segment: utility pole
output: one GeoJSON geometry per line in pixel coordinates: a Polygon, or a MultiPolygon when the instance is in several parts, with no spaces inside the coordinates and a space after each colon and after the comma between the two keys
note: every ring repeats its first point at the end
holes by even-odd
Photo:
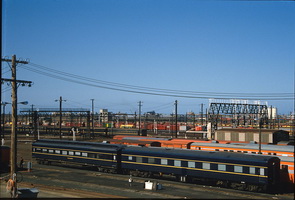
{"type": "MultiPolygon", "coordinates": [[[[0,16],[0,48],[1,46],[0,51],[0,55],[2,59],[2,13],[0,16]]],[[[0,79],[2,83],[2,62],[2,60],[0,63],[0,79]]],[[[2,84],[1,82],[0,85],[0,102],[2,102],[2,84]]],[[[1,133],[0,134],[0,138],[1,140],[1,135],[3,135],[3,140],[4,138],[4,124],[3,127],[3,131],[1,127],[0,129],[1,133]]],[[[1,117],[2,112],[1,108],[2,109],[0,105],[0,122],[1,120],[2,122],[1,117]]],[[[0,9],[2,12],[2,0],[0,0],[0,9]]]]}
{"type": "Polygon", "coordinates": [[[60,107],[59,105],[60,109],[59,108],[60,112],[60,118],[59,127],[59,131],[60,139],[62,139],[61,127],[62,125],[62,101],[66,101],[67,100],[63,100],[62,97],[61,95],[59,100],[55,100],[56,102],[59,101],[60,103],[60,107]]]}
{"type": "Polygon", "coordinates": [[[259,122],[259,147],[258,151],[259,149],[258,154],[262,154],[261,151],[261,143],[262,135],[261,137],[262,132],[261,134],[262,123],[263,125],[262,120],[260,115],[259,122]]]}
{"type": "Polygon", "coordinates": [[[201,103],[201,124],[203,127],[203,105],[205,104],[201,103]]]}
{"type": "Polygon", "coordinates": [[[144,102],[140,101],[138,102],[139,106],[139,126],[138,135],[140,135],[141,129],[141,111],[142,103],[144,102]]]}
{"type": "Polygon", "coordinates": [[[174,103],[175,107],[175,138],[177,138],[177,131],[178,127],[177,122],[178,124],[177,115],[177,108],[178,102],[179,101],[175,100],[175,105],[174,103]]]}
{"type": "Polygon", "coordinates": [[[34,139],[36,139],[36,129],[35,124],[36,126],[34,119],[34,106],[32,103],[31,108],[31,115],[32,125],[31,126],[34,134],[34,139]]]}
{"type": "Polygon", "coordinates": [[[94,99],[90,99],[92,102],[92,129],[93,139],[94,137],[94,99]]]}
{"type": "Polygon", "coordinates": [[[135,110],[134,117],[134,122],[136,128],[137,117],[137,114],[135,110]]]}
{"type": "Polygon", "coordinates": [[[31,107],[32,111],[31,110],[32,114],[31,117],[32,121],[32,125],[33,127],[34,117],[33,113],[34,109],[34,105],[32,103],[31,107]]]}
{"type": "Polygon", "coordinates": [[[6,81],[11,83],[12,89],[12,95],[11,93],[12,101],[12,117],[11,138],[11,142],[10,163],[11,168],[10,172],[11,179],[15,179],[15,185],[13,189],[13,192],[12,197],[15,198],[17,194],[16,176],[17,166],[17,132],[16,134],[17,128],[17,87],[18,87],[17,83],[21,83],[22,85],[29,84],[29,87],[30,86],[32,82],[30,81],[26,81],[16,80],[16,67],[18,63],[27,64],[29,62],[25,61],[16,60],[16,55],[12,55],[12,59],[2,59],[2,61],[11,62],[12,79],[7,79],[1,78],[1,81],[6,81]]]}

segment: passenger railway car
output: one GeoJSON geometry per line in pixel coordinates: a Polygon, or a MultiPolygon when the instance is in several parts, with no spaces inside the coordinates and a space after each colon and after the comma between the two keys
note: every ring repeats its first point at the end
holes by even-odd
{"type": "Polygon", "coordinates": [[[123,140],[111,139],[107,139],[105,142],[112,144],[116,144],[129,145],[138,146],[155,147],[161,147],[161,143],[156,141],[143,141],[131,140],[121,139],[123,140]]]}
{"type": "Polygon", "coordinates": [[[67,164],[67,163],[74,164],[78,164],[88,166],[95,166],[99,171],[103,171],[115,173],[119,169],[121,169],[121,152],[122,146],[102,143],[84,142],[65,141],[57,140],[39,140],[33,143],[32,148],[32,157],[35,157],[38,163],[43,164],[50,164],[53,162],[57,162],[67,164]]]}
{"type": "Polygon", "coordinates": [[[224,185],[230,184],[232,188],[244,187],[244,189],[253,190],[271,190],[279,187],[279,169],[280,161],[277,157],[234,154],[219,152],[195,151],[180,149],[151,148],[131,147],[127,147],[122,150],[122,166],[123,170],[133,173],[137,173],[139,171],[146,174],[151,173],[172,174],[178,177],[180,181],[186,182],[194,178],[215,180],[224,185]]]}
{"type": "MultiPolygon", "coordinates": [[[[139,136],[135,137],[119,136],[121,135],[113,137],[123,140],[128,138],[132,143],[125,142],[126,145],[133,145],[138,146],[143,141],[152,141],[159,142],[161,147],[176,148],[188,149],[206,151],[220,151],[241,153],[248,154],[259,154],[259,144],[251,143],[231,143],[227,144],[223,143],[219,143],[218,141],[205,141],[199,142],[199,140],[176,139],[164,138],[142,137],[139,136]]],[[[261,154],[266,155],[278,156],[281,160],[281,166],[282,181],[290,188],[294,187],[294,145],[283,145],[265,144],[261,144],[261,154]]]]}
{"type": "MultiPolygon", "coordinates": [[[[263,145],[262,143],[261,148],[261,154],[266,155],[271,155],[279,157],[281,161],[281,173],[282,173],[286,174],[282,177],[284,182],[288,183],[292,183],[294,188],[294,146],[290,145],[285,146],[275,145],[263,145]]],[[[254,155],[259,153],[259,144],[244,144],[238,143],[226,144],[212,143],[208,144],[200,143],[192,143],[190,146],[192,150],[213,151],[238,152],[236,153],[252,154],[254,155]]]]}
{"type": "Polygon", "coordinates": [[[176,176],[181,182],[192,181],[196,179],[213,181],[220,185],[238,189],[244,189],[252,191],[257,191],[264,190],[273,191],[278,188],[280,182],[279,173],[280,159],[272,156],[235,154],[224,152],[217,152],[195,151],[180,149],[172,149],[153,147],[135,147],[123,145],[118,145],[102,143],[63,141],[52,140],[39,140],[32,144],[32,156],[36,158],[39,163],[44,163],[49,164],[57,162],[61,162],[65,164],[74,164],[95,166],[100,171],[138,175],[146,177],[157,174],[166,174],[176,176]]]}

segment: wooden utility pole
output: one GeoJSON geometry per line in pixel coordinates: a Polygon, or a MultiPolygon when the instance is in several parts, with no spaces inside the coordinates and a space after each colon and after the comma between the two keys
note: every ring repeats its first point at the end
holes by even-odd
{"type": "MultiPolygon", "coordinates": [[[[1,46],[0,51],[0,55],[2,59],[2,13],[0,16],[0,48],[1,46]]],[[[0,140],[2,136],[4,140],[4,124],[3,123],[3,129],[1,128],[0,129],[1,133],[0,134],[0,140]]],[[[0,80],[2,81],[2,60],[0,63],[0,80]]],[[[0,101],[2,104],[2,83],[0,85],[0,101]]],[[[2,107],[0,105],[0,121],[2,121],[1,118],[2,111],[2,107]]],[[[2,12],[2,0],[0,0],[0,9],[2,12]]],[[[1,127],[2,127],[1,125],[0,128],[1,127]]]]}
{"type": "MultiPolygon", "coordinates": [[[[16,66],[18,63],[27,64],[29,62],[25,61],[16,60],[16,55],[12,55],[12,59],[2,59],[2,61],[11,62],[12,79],[7,79],[1,78],[2,81],[6,81],[11,83],[12,89],[12,96],[11,94],[12,100],[12,119],[11,138],[11,142],[10,163],[10,167],[11,165],[10,171],[11,179],[16,179],[17,165],[17,87],[18,87],[17,83],[21,83],[22,85],[29,84],[30,87],[31,85],[32,81],[28,81],[16,80],[16,66]]],[[[15,180],[15,185],[13,189],[13,192],[12,197],[16,197],[17,187],[16,182],[15,180]]]]}
{"type": "Polygon", "coordinates": [[[17,167],[17,137],[16,133],[17,123],[17,93],[16,74],[16,57],[14,54],[12,57],[12,79],[11,83],[12,89],[12,120],[11,139],[11,178],[16,171],[17,167]]]}

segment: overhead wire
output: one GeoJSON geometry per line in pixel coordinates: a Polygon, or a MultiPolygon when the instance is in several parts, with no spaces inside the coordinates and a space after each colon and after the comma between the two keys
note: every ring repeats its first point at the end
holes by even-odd
{"type": "Polygon", "coordinates": [[[293,94],[291,93],[227,93],[207,92],[198,92],[194,91],[178,90],[164,89],[147,87],[124,84],[106,81],[99,80],[85,77],[64,72],[56,70],[40,65],[32,63],[28,64],[31,65],[35,67],[41,68],[48,71],[62,75],[80,79],[87,81],[89,81],[108,85],[113,86],[124,87],[132,89],[144,89],[150,91],[165,92],[165,93],[169,92],[185,94],[207,94],[223,96],[234,95],[238,95],[242,97],[252,96],[267,97],[281,97],[285,96],[288,97],[293,94]]]}
{"type": "Polygon", "coordinates": [[[176,90],[156,88],[139,86],[118,83],[100,80],[81,76],[57,70],[34,63],[30,63],[27,65],[20,66],[24,69],[46,76],[74,83],[95,87],[124,92],[143,94],[151,95],[166,96],[174,97],[191,98],[196,98],[207,99],[211,98],[218,99],[242,99],[246,98],[250,100],[254,99],[265,100],[290,100],[294,98],[292,93],[229,93],[207,92],[201,92],[181,90],[176,90]]]}

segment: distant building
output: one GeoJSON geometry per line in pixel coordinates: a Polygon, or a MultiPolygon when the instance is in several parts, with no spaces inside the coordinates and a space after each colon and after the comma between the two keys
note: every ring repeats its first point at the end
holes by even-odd
{"type": "MultiPolygon", "coordinates": [[[[241,129],[229,128],[226,128],[222,129],[216,130],[215,135],[215,140],[234,142],[245,142],[247,143],[252,141],[259,142],[259,129],[241,129]]],[[[289,132],[287,131],[282,130],[266,129],[261,129],[261,143],[265,143],[276,144],[279,142],[284,141],[289,141],[289,132]]]]}
{"type": "Polygon", "coordinates": [[[108,109],[100,109],[100,121],[103,123],[107,123],[109,121],[110,115],[108,111],[108,109]]]}

